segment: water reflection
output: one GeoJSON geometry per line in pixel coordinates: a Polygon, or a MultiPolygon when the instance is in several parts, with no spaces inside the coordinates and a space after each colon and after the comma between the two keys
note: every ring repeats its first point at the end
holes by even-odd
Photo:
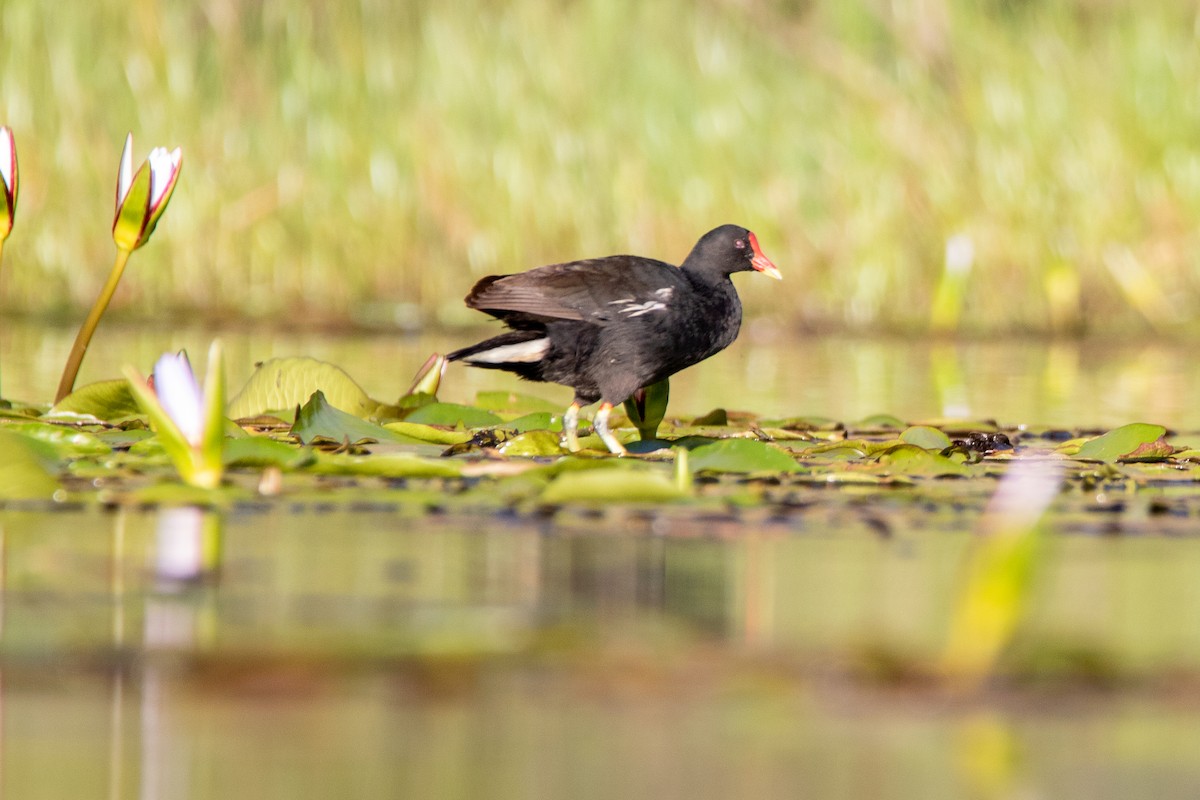
{"type": "MultiPolygon", "coordinates": [[[[1148,768],[1129,738],[1155,748],[1197,722],[1195,713],[1118,695],[1079,706],[1059,700],[1016,708],[947,707],[939,698],[828,681],[826,670],[878,644],[913,653],[937,653],[966,537],[948,533],[878,537],[867,524],[848,521],[803,535],[752,523],[733,537],[729,520],[605,514],[542,521],[412,520],[400,510],[355,512],[313,508],[302,514],[244,509],[221,515],[184,508],[153,513],[89,511],[42,515],[3,511],[0,583],[2,786],[4,797],[293,797],[300,786],[317,794],[536,797],[663,796],[1022,796],[1091,797],[1072,783],[1075,773],[1101,775],[1118,784],[1148,768]],[[70,751],[69,769],[47,768],[70,751]]],[[[1191,540],[1065,538],[1055,545],[1029,635],[1060,639],[1064,631],[1089,631],[1090,646],[1132,665],[1200,667],[1200,599],[1194,591],[1200,544],[1191,540]]],[[[1153,756],[1174,772],[1155,797],[1183,796],[1200,786],[1200,766],[1177,745],[1153,756]]]]}

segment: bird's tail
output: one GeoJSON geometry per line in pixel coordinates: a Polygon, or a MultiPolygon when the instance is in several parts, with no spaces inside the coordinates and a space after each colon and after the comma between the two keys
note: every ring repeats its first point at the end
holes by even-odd
{"type": "Polygon", "coordinates": [[[447,357],[450,361],[461,361],[472,366],[512,371],[521,374],[540,372],[538,365],[549,351],[550,343],[548,336],[544,331],[511,331],[468,347],[451,352],[447,357]]]}

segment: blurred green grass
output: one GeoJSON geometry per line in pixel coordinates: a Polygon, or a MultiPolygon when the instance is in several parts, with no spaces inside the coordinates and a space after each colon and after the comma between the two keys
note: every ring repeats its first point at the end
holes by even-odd
{"type": "Polygon", "coordinates": [[[111,198],[122,137],[132,129],[139,158],[155,144],[185,148],[181,184],[155,238],[134,261],[112,306],[124,315],[411,327],[472,322],[460,299],[478,276],[586,256],[635,251],[677,262],[705,229],[730,220],[751,226],[788,279],[782,285],[739,281],[749,314],[807,329],[1184,332],[1200,306],[1196,222],[1200,217],[1200,19],[1193,4],[1177,0],[866,1],[798,0],[508,2],[297,2],[100,0],[86,5],[4,0],[0,16],[0,121],[16,129],[23,181],[16,228],[7,248],[0,303],[7,312],[75,317],[93,300],[111,262],[111,198]],[[971,258],[946,258],[946,243],[961,233],[971,258]]]}

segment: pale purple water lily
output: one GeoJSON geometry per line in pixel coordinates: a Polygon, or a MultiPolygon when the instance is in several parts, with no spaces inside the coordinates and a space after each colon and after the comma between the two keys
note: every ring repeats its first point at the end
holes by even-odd
{"type": "Polygon", "coordinates": [[[0,208],[0,242],[7,238],[13,228],[19,185],[19,177],[17,155],[13,131],[8,126],[0,126],[0,194],[4,203],[0,208]]]}
{"type": "Polygon", "coordinates": [[[179,147],[169,151],[162,147],[155,147],[144,162],[134,171],[132,161],[133,141],[131,132],[127,137],[121,158],[118,175],[113,228],[113,237],[119,248],[130,252],[146,243],[153,232],[173,193],[181,169],[182,153],[179,147]]]}
{"type": "Polygon", "coordinates": [[[215,340],[210,348],[207,372],[202,389],[185,354],[164,354],[156,363],[150,382],[129,365],[123,371],[129,383],[129,389],[154,429],[164,450],[185,483],[202,488],[214,488],[220,485],[224,471],[223,456],[225,432],[225,388],[220,344],[215,340]]]}
{"type": "Polygon", "coordinates": [[[173,421],[190,445],[197,448],[202,445],[204,430],[204,395],[195,377],[189,360],[185,353],[173,354],[168,353],[160,357],[155,365],[153,374],[154,388],[161,406],[169,418],[173,421]]]}

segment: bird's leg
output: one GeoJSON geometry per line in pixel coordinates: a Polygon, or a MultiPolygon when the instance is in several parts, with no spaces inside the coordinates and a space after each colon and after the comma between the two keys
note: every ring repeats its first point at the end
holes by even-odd
{"type": "Polygon", "coordinates": [[[563,431],[563,441],[568,450],[572,452],[577,452],[581,449],[579,443],[577,433],[578,417],[581,405],[578,401],[574,401],[563,415],[562,425],[563,431]]]}
{"type": "Polygon", "coordinates": [[[594,418],[594,429],[612,453],[621,456],[627,455],[627,451],[611,432],[608,426],[609,415],[613,408],[612,404],[606,401],[601,404],[594,418]]]}

